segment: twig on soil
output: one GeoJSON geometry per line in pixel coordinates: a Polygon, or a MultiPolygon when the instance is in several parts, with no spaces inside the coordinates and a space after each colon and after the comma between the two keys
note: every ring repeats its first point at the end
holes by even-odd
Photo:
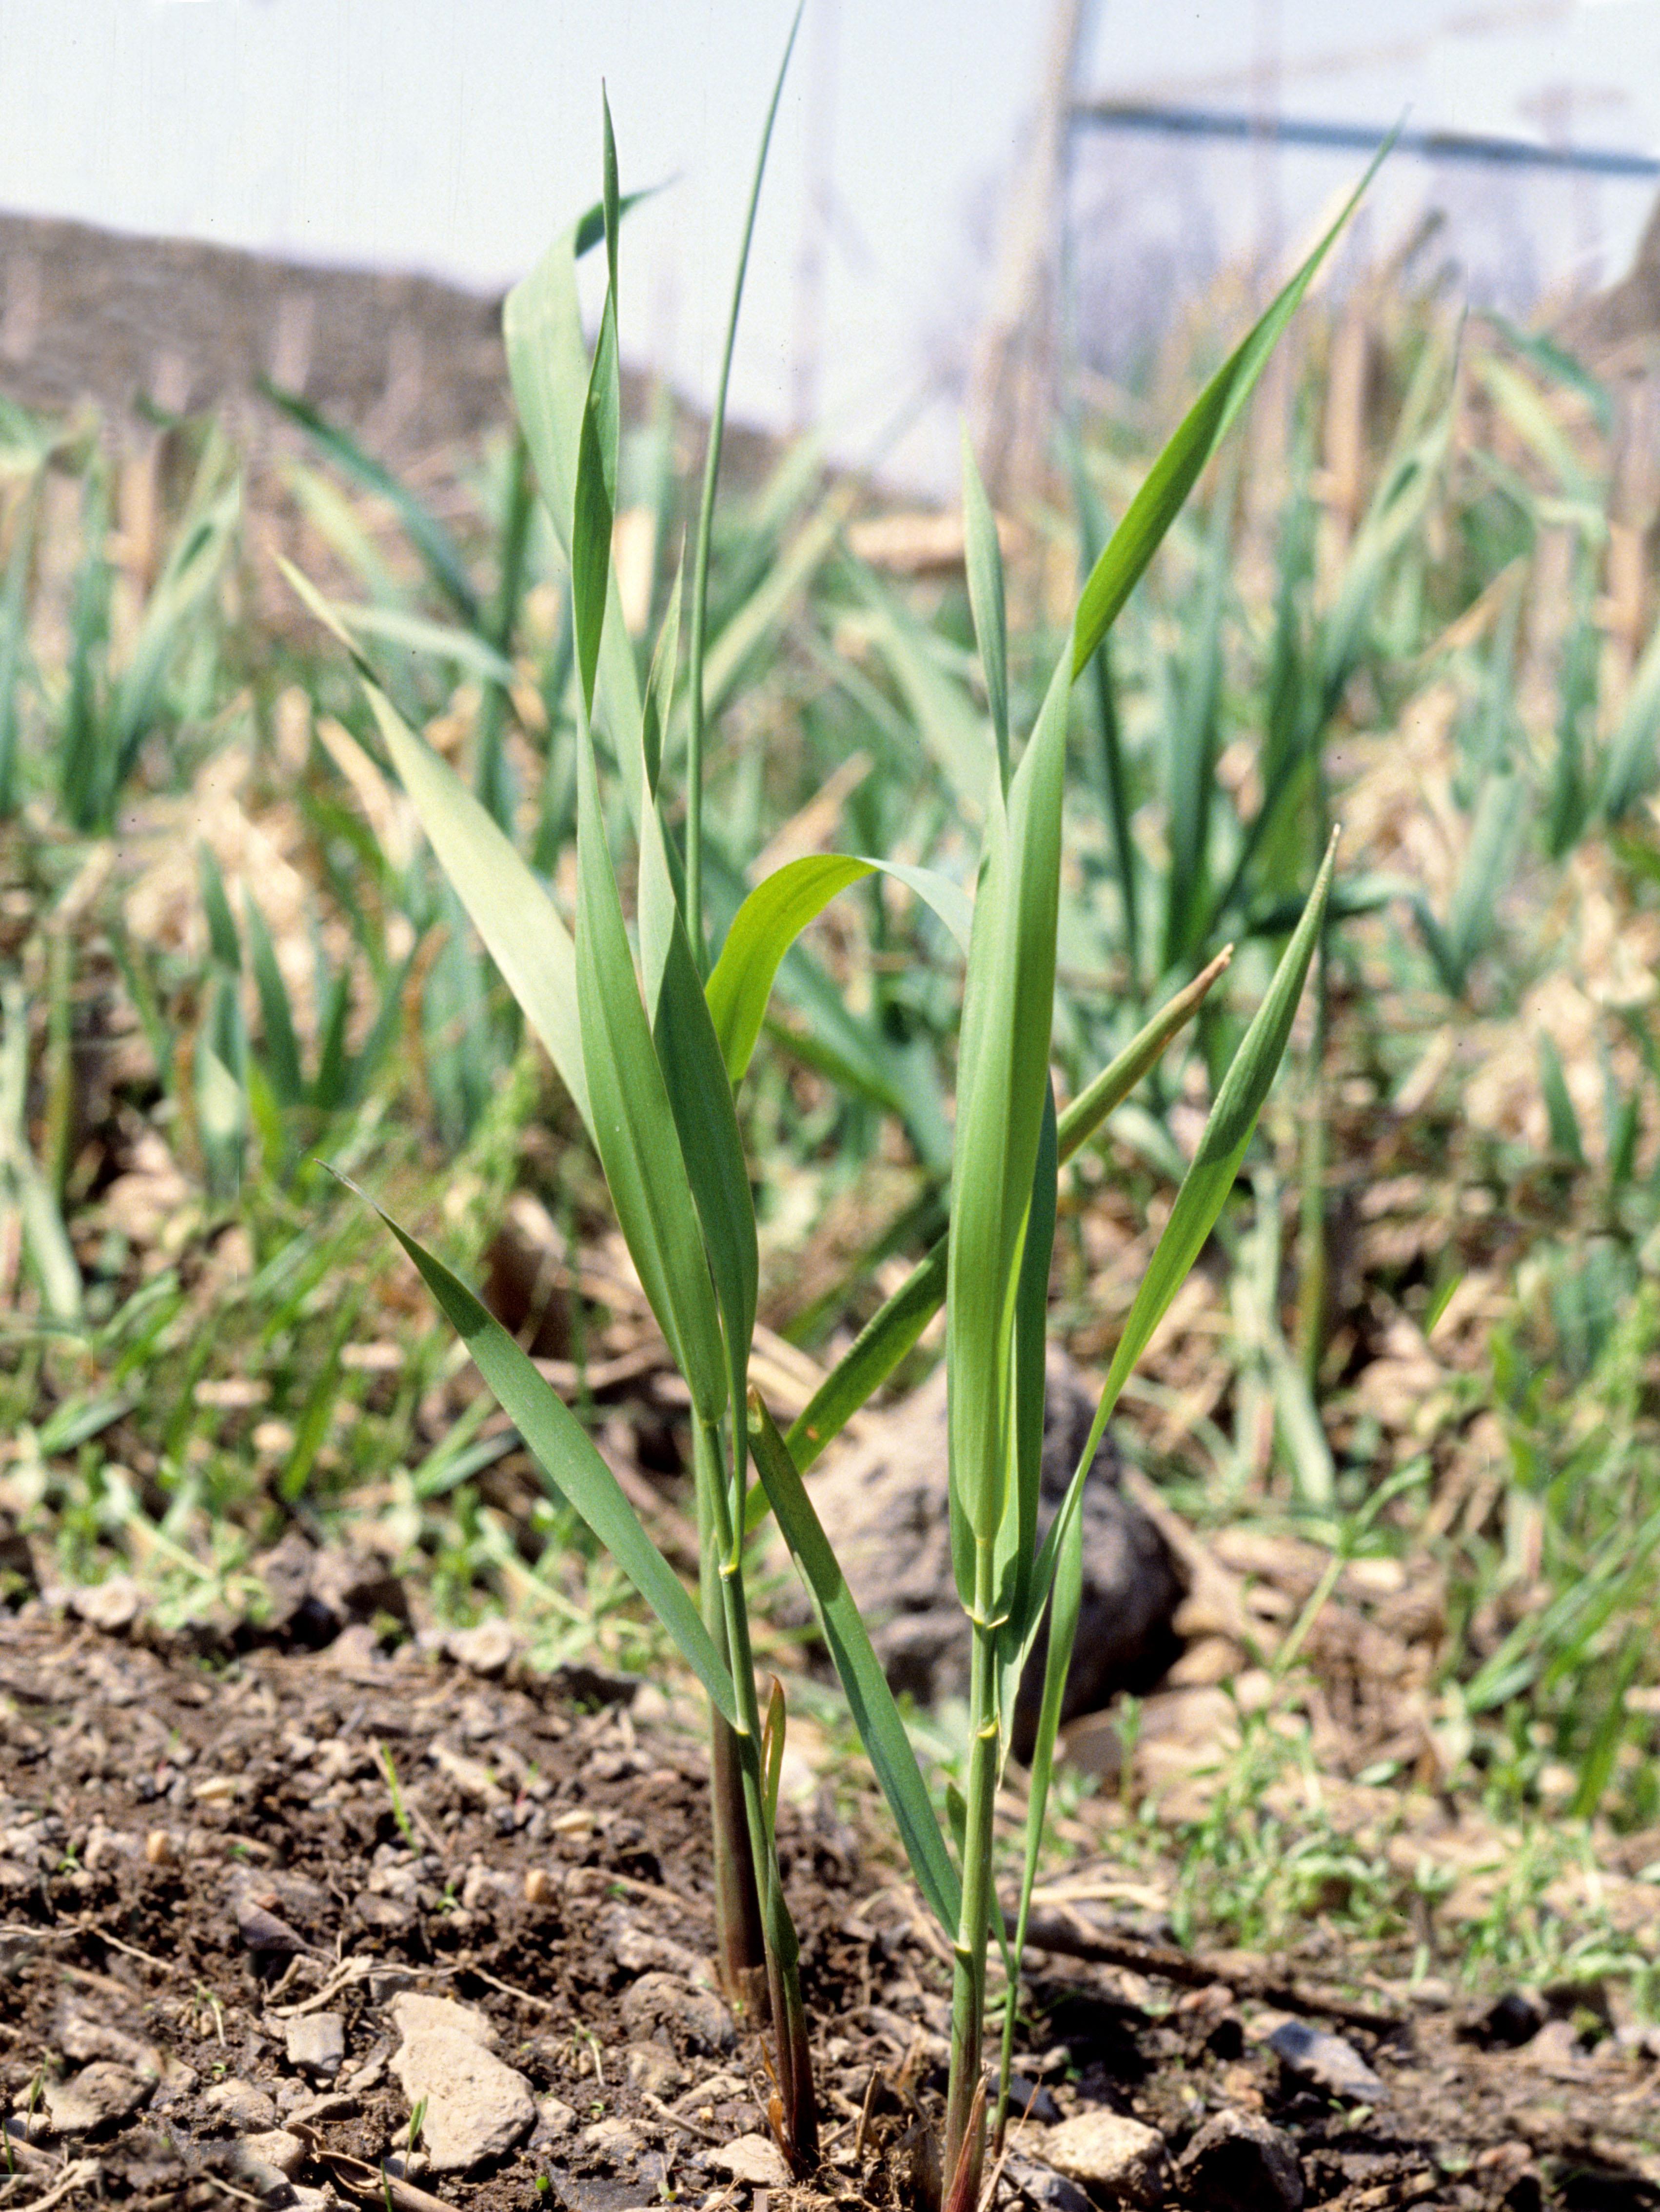
{"type": "Polygon", "coordinates": [[[94,1936],[108,1947],[149,1966],[165,1975],[170,1975],[174,1968],[167,1962],[112,1934],[100,1923],[89,1918],[83,1918],[76,1923],[82,1933],[94,1936]]]}
{"type": "Polygon", "coordinates": [[[1260,1968],[1240,1953],[1192,1954],[1127,1936],[1106,1936],[1074,1916],[1052,1911],[1032,1913],[1027,1932],[1028,1947],[1092,1963],[1110,1965],[1192,1989],[1223,1983],[1240,1996],[1302,2014],[1310,2014],[1383,2033],[1396,2031],[1403,2025],[1401,2015],[1362,2006],[1332,1993],[1282,1979],[1260,1968]]]}
{"type": "Polygon", "coordinates": [[[76,2160],[65,2168],[55,2185],[46,2193],[20,2209],[20,2212],[48,2212],[48,2208],[57,2204],[74,2190],[94,2182],[100,2172],[99,2162],[94,2160],[76,2160]]]}
{"type": "MultiPolygon", "coordinates": [[[[218,2174],[208,2172],[202,2177],[227,2197],[238,2203],[258,2207],[262,2203],[259,2197],[236,2187],[218,2174]]],[[[28,2212],[40,2212],[39,2207],[28,2209],[28,2212]]]]}
{"type": "Polygon", "coordinates": [[[727,2139],[720,2133],[678,2114],[660,2099],[650,2092],[640,2091],[640,2100],[648,2110],[672,2126],[710,2143],[720,2144],[727,2139]]]}
{"type": "Polygon", "coordinates": [[[498,1978],[474,1964],[469,1964],[467,1970],[470,1975],[502,1992],[511,1996],[532,2008],[550,2013],[559,2009],[555,2002],[525,1990],[498,1978]]]}
{"type": "Polygon", "coordinates": [[[275,2017],[283,2019],[295,2018],[319,2008],[341,1990],[367,1978],[382,1960],[354,1956],[342,1962],[320,1986],[307,1997],[289,2006],[266,2005],[265,2008],[275,2017]]]}

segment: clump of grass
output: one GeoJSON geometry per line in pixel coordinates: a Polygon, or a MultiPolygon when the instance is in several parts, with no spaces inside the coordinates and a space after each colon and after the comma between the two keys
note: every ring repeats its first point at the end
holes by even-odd
{"type": "MultiPolygon", "coordinates": [[[[1119,1393],[1218,1218],[1281,1057],[1331,890],[1332,851],[1231,1067],[1125,1327],[1079,1470],[1045,1542],[1036,1540],[1047,1310],[1062,1136],[1049,1072],[1070,694],[1244,400],[1335,230],[1201,394],[1095,563],[1029,740],[1018,752],[1010,709],[1003,580],[994,520],[965,453],[970,588],[991,725],[979,793],[985,825],[975,898],[929,871],[850,855],[812,855],[769,876],[739,908],[712,967],[705,933],[702,860],[704,581],[720,434],[712,437],[690,620],[690,698],[678,720],[679,591],[676,590],[644,685],[618,618],[611,556],[617,477],[620,188],[608,107],[601,210],[563,240],[508,303],[508,349],[526,434],[569,563],[578,679],[577,914],[574,938],[488,811],[412,734],[360,658],[370,706],[439,857],[550,1053],[593,1142],[642,1285],[690,1395],[702,1565],[702,1613],[692,1605],[583,1431],[517,1346],[437,1256],[391,1224],[544,1467],[649,1601],[709,1696],[724,1960],[729,1988],[743,1995],[749,1925],[759,1923],[774,2039],[774,2127],[798,2172],[816,2162],[818,2124],[794,1934],[780,1881],[775,1829],[785,1715],[777,1685],[762,1723],[743,1571],[745,1533],[769,1508],[794,1554],[920,1885],[952,1945],[955,1967],[943,2172],[952,2212],[978,2198],[988,2102],[982,2074],[988,1940],[1004,1936],[994,1886],[993,1806],[1009,1745],[1010,1698],[1046,1616],[1051,1634],[1012,1972],[1018,1969],[1081,1587],[1081,1483],[1119,1393]],[[839,891],[885,866],[939,913],[967,953],[948,1239],[814,1400],[798,1457],[747,1378],[757,1300],[757,1229],[735,1103],[781,962],[799,933],[839,891]],[[974,1650],[964,1793],[943,1834],[906,1733],[800,1477],[801,1465],[907,1351],[943,1292],[950,1386],[950,1489],[954,1564],[974,1650]],[[596,737],[604,729],[638,849],[636,971],[607,836],[596,737]],[[591,361],[577,323],[575,265],[583,245],[604,240],[608,286],[591,361]],[[670,835],[669,772],[684,726],[684,864],[670,835]]],[[[1079,1142],[1197,1005],[1197,990],[1083,1094],[1067,1134],[1079,1142]]],[[[296,577],[312,605],[350,646],[349,629],[296,577]]],[[[1006,2042],[996,2129],[1007,2099],[1006,2042]]]]}

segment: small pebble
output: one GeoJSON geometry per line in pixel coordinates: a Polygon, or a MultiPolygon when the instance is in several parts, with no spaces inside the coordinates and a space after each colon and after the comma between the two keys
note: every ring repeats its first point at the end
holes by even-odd
{"type": "Polygon", "coordinates": [[[1146,2207],[1158,2202],[1165,2193],[1166,2147],[1163,2135],[1143,2123],[1106,2109],[1083,2112],[1050,2129],[1037,2148],[1043,2160],[1070,2179],[1109,2196],[1120,2203],[1146,2207]]]}
{"type": "Polygon", "coordinates": [[[1389,2088],[1353,2046],[1341,2037],[1297,2021],[1286,2021],[1268,2036],[1267,2044],[1291,2074],[1345,2101],[1377,2105],[1389,2101],[1389,2088]]]}
{"type": "Polygon", "coordinates": [[[203,2093],[203,2106],[244,2132],[274,2129],[278,2113],[271,2096],[252,2084],[234,2076],[211,2086],[203,2093]]]}
{"type": "Polygon", "coordinates": [[[278,2129],[246,2136],[241,2141],[241,2151],[247,2160],[272,2168],[285,2179],[292,2180],[304,2165],[307,2155],[307,2146],[299,2136],[278,2129]]]}
{"type": "Polygon", "coordinates": [[[568,2134],[575,2126],[577,2116],[574,2109],[555,2095],[548,2094],[537,2099],[538,2124],[535,2141],[551,2141],[568,2134]]]}
{"type": "Polygon", "coordinates": [[[151,1867],[161,1867],[173,1863],[178,1856],[171,1836],[167,1830],[159,1828],[149,1832],[144,1844],[144,1856],[151,1867]]]}
{"type": "Polygon", "coordinates": [[[396,1994],[389,2008],[392,2021],[406,2041],[418,2033],[434,2029],[457,2033],[486,2051],[499,2051],[501,2038],[496,2029],[483,2012],[448,1998],[411,1990],[396,1994]]]}
{"type": "Polygon", "coordinates": [[[1196,2212],[1302,2212],[1304,2181],[1292,2141],[1257,2114],[1227,2108],[1212,2117],[1195,2135],[1177,2166],[1183,2203],[1196,2212]]]}
{"type": "Polygon", "coordinates": [[[542,1867],[533,1867],[526,1870],[524,1879],[524,1893],[527,1903],[538,1905],[550,1902],[556,1894],[555,1884],[550,1873],[542,1867]]]}
{"type": "Polygon", "coordinates": [[[450,1656],[469,1670],[487,1678],[498,1677],[508,1668],[517,1647],[517,1639],[509,1624],[498,1617],[483,1620],[472,1627],[454,1632],[447,1638],[446,1647],[450,1656]]]}
{"type": "Polygon", "coordinates": [[[1023,2197],[1035,2203],[1047,2212],[1094,2212],[1090,2197],[1076,2184],[1055,2171],[1011,2153],[1006,2170],[1006,2179],[1023,2197]]]}
{"type": "Polygon", "coordinates": [[[141,1595],[136,1583],[127,1575],[117,1573],[99,1584],[73,1590],[70,1599],[70,1607],[83,1621],[106,1633],[117,1634],[131,1627],[141,1609],[141,1595]]]}
{"type": "Polygon", "coordinates": [[[344,2022],[342,2014],[325,2011],[301,2014],[288,2023],[286,2039],[287,2056],[291,2065],[321,2078],[331,2079],[339,2071],[344,2057],[344,2022]]]}
{"type": "Polygon", "coordinates": [[[678,1977],[660,1971],[642,1973],[623,1992],[619,2008],[625,2024],[642,2040],[649,2039],[654,2028],[670,2027],[693,2052],[724,2052],[736,2048],[737,2033],[727,2007],[713,1992],[692,1988],[678,1977]]]}
{"type": "Polygon", "coordinates": [[[771,2138],[751,2132],[738,2138],[730,2144],[711,2148],[703,2154],[703,2165],[729,2176],[732,2180],[759,2188],[788,2188],[792,2178],[780,2150],[771,2138]]]}
{"type": "Polygon", "coordinates": [[[126,2068],[110,2061],[96,2061],[65,2081],[46,2082],[43,2098],[54,2130],[60,2135],[83,2135],[131,2113],[148,2099],[153,2085],[142,2081],[126,2068]]]}
{"type": "Polygon", "coordinates": [[[614,2164],[632,2165],[640,2148],[640,2139],[634,2127],[625,2119],[608,2116],[592,2124],[583,2130],[580,2142],[587,2151],[614,2164]]]}
{"type": "Polygon", "coordinates": [[[539,2116],[526,2078],[496,2057],[485,2042],[496,2039],[488,2021],[468,2007],[415,1992],[404,1992],[393,1999],[391,2010],[404,2038],[391,2064],[412,2110],[425,2102],[421,2142],[436,2172],[462,2172],[504,2155],[532,2130],[539,2116]]]}
{"type": "Polygon", "coordinates": [[[669,2097],[684,2085],[684,2075],[671,2051],[664,2045],[654,2041],[629,2045],[625,2053],[627,2078],[633,2086],[645,2093],[660,2098],[669,2097]]]}

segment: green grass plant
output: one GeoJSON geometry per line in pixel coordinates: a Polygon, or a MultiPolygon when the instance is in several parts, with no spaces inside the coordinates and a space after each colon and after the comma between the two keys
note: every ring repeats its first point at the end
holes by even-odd
{"type": "MultiPolygon", "coordinates": [[[[671,836],[670,770],[679,752],[678,589],[643,684],[621,616],[611,556],[620,442],[617,316],[621,198],[608,109],[602,207],[608,286],[591,359],[577,319],[575,271],[584,227],[569,232],[508,302],[508,349],[526,434],[569,566],[578,692],[576,928],[567,927],[490,813],[405,726],[338,617],[296,575],[295,586],[356,655],[380,734],[450,878],[550,1054],[596,1150],[644,1291],[690,1397],[702,1579],[696,1607],[578,1423],[506,1331],[432,1251],[390,1223],[550,1477],[645,1596],[706,1691],[713,1713],[716,1856],[727,1985],[742,1992],[743,1864],[758,1905],[775,2048],[775,2128],[798,2172],[817,2159],[818,2120],[794,1932],[782,1893],[774,1827],[782,1700],[761,1722],[743,1574],[745,1527],[769,1505],[803,1574],[922,1892],[943,1925],[956,1959],[943,2172],[952,2212],[977,2201],[988,2103],[982,2074],[988,1944],[996,1924],[992,1810],[1006,1754],[1013,1689],[1055,1597],[1021,1917],[1028,1906],[1080,1577],[1081,1481],[1122,1388],[1216,1221],[1280,1060],[1332,886],[1332,850],[1226,1079],[1122,1335],[1091,1436],[1062,1509],[1041,1547],[1036,1528],[1047,1310],[1061,1138],[1049,1073],[1070,694],[1250,391],[1335,230],[1215,376],[1157,462],[1092,568],[1031,736],[1015,757],[1000,558],[989,507],[966,454],[969,579],[993,738],[976,779],[983,841],[972,908],[957,886],[916,867],[831,854],[787,864],[748,895],[712,968],[706,955],[702,833],[707,555],[719,458],[719,425],[711,437],[692,598],[684,742],[685,855],[671,836]],[[974,1650],[965,1787],[952,1849],[792,1453],[747,1376],[757,1303],[757,1224],[736,1103],[781,960],[829,901],[881,866],[898,875],[964,943],[966,961],[945,1281],[952,1554],[974,1650]],[[637,970],[611,852],[596,733],[603,728],[636,848],[637,970]]],[[[1210,975],[1086,1091],[1067,1132],[1075,1148],[1195,1009],[1210,975]]],[[[922,1296],[878,1329],[906,1350],[922,1296]]],[[[886,1372],[866,1334],[859,1373],[869,1388],[886,1372]]]]}

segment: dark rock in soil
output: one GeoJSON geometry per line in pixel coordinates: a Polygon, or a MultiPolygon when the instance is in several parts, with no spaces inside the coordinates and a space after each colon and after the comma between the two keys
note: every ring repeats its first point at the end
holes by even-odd
{"type": "Polygon", "coordinates": [[[1304,2192],[1301,2166],[1292,2139],[1256,2113],[1230,2109],[1217,2113],[1197,2131],[1178,2164],[1178,2176],[1183,2192],[1183,2201],[1198,2212],[1301,2212],[1304,2192]]]}
{"type": "Polygon", "coordinates": [[[1287,2021],[1266,2039],[1290,2075],[1346,2101],[1374,2105],[1388,2101],[1389,2087],[1349,2042],[1341,2037],[1298,2021],[1287,2021]]]}
{"type": "MultiPolygon", "coordinates": [[[[946,1487],[947,1437],[946,1377],[943,1367],[904,1404],[872,1419],[859,1439],[833,1449],[812,1481],[812,1496],[892,1686],[927,1704],[969,1692],[969,1641],[952,1566],[946,1487]]],[[[1104,1708],[1120,1690],[1142,1692],[1154,1686],[1181,1650],[1171,1620],[1184,1592],[1179,1571],[1160,1534],[1120,1486],[1121,1460],[1110,1436],[1098,1449],[1084,1491],[1084,1589],[1063,1720],[1104,1708]]],[[[1041,1536],[1057,1510],[1089,1433],[1096,1403],[1071,1363],[1053,1352],[1049,1360],[1038,1527],[1041,1536]]],[[[1041,1638],[1023,1679],[1012,1736],[1017,1757],[1028,1757],[1042,1690],[1045,1645],[1041,1638]]]]}
{"type": "Polygon", "coordinates": [[[1529,2044],[1543,2027],[1548,2016],[1547,2007],[1535,1992],[1520,1990],[1507,1991],[1486,2008],[1460,2032],[1464,2039],[1487,2048],[1519,2048],[1529,2044]]]}

